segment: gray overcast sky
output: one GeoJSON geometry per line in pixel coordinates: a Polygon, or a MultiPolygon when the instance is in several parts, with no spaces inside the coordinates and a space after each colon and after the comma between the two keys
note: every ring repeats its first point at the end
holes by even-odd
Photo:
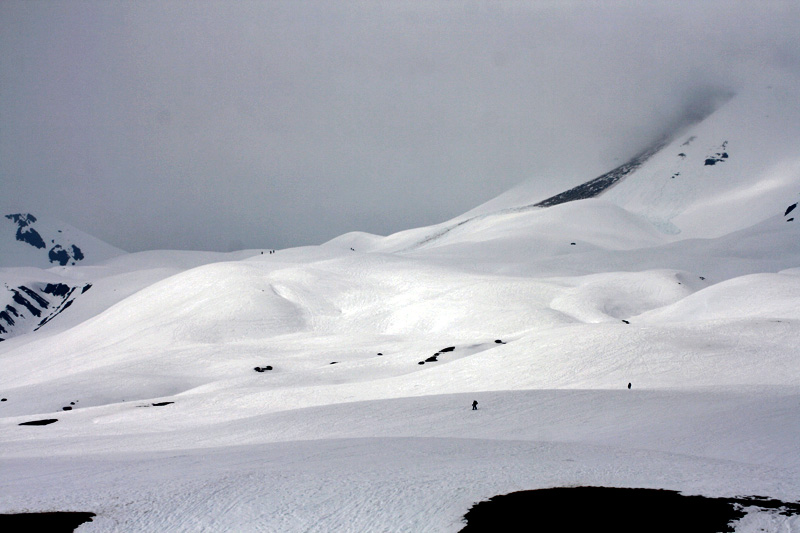
{"type": "Polygon", "coordinates": [[[29,1],[3,0],[0,13],[0,206],[49,214],[129,251],[157,248],[223,250],[317,244],[353,229],[383,234],[443,221],[530,179],[545,195],[590,179],[641,149],[711,89],[735,88],[764,63],[800,71],[800,1],[487,2],[385,2],[29,1]]]}

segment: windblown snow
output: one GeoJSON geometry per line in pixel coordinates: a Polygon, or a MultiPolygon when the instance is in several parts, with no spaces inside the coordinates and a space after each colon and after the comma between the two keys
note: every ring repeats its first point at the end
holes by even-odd
{"type": "MultiPolygon", "coordinates": [[[[0,513],[70,510],[97,513],[79,531],[458,531],[471,504],[495,495],[530,489],[581,485],[660,488],[708,496],[759,495],[786,501],[800,501],[800,226],[790,208],[800,197],[800,112],[796,85],[773,83],[740,92],[701,122],[684,128],[592,197],[546,206],[522,187],[454,220],[385,237],[352,232],[319,246],[272,251],[250,250],[228,254],[165,251],[128,254],[84,238],[86,253],[99,250],[92,262],[48,266],[5,244],[0,272],[0,513]],[[40,426],[19,425],[46,418],[58,421],[40,426]]],[[[800,531],[800,517],[754,509],[735,531],[800,531]]]]}

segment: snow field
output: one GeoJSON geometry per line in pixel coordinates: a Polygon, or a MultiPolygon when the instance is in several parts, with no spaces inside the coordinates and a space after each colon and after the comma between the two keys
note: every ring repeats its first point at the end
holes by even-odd
{"type": "MultiPolygon", "coordinates": [[[[258,249],[228,254],[158,251],[109,257],[89,265],[39,269],[10,262],[0,273],[6,286],[32,281],[92,283],[92,288],[42,329],[0,342],[0,429],[0,512],[72,510],[98,513],[81,531],[459,531],[460,519],[475,501],[511,491],[573,485],[662,488],[709,496],[762,495],[787,501],[800,501],[800,348],[800,229],[784,212],[800,193],[796,148],[800,135],[796,86],[746,90],[701,123],[689,127],[630,175],[597,198],[540,209],[525,185],[453,220],[384,237],[352,232],[324,244],[263,254],[258,249]],[[58,418],[47,426],[19,426],[21,422],[58,418]]],[[[800,518],[755,511],[737,526],[737,532],[800,531],[800,518]]]]}

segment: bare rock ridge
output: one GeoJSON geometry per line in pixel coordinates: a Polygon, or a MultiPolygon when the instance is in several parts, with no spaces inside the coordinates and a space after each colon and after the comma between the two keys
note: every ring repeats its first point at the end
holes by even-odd
{"type": "Polygon", "coordinates": [[[37,330],[49,322],[65,310],[71,306],[77,296],[84,293],[91,288],[91,284],[86,284],[79,286],[72,286],[62,283],[33,283],[14,287],[5,286],[6,294],[0,293],[0,306],[4,300],[7,302],[0,312],[0,342],[13,336],[37,330]]]}
{"type": "Polygon", "coordinates": [[[665,137],[618,167],[596,178],[563,192],[534,204],[503,209],[495,212],[474,216],[442,229],[428,236],[419,242],[402,251],[408,251],[423,246],[439,239],[454,229],[474,221],[494,216],[529,211],[535,209],[551,207],[560,204],[573,201],[593,198],[598,196],[641,167],[644,163],[668,144],[671,138],[665,137]]]}
{"type": "Polygon", "coordinates": [[[642,166],[642,164],[659,151],[667,144],[668,139],[664,139],[635,156],[628,161],[612,170],[600,176],[573,188],[534,204],[535,207],[549,207],[572,201],[587,199],[596,197],[642,166]]]}

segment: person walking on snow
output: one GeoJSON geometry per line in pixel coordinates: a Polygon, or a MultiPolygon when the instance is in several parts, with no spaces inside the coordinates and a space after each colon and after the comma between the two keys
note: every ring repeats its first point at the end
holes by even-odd
{"type": "Polygon", "coordinates": [[[472,410],[477,410],[477,407],[478,403],[476,400],[472,402],[472,410]]]}

